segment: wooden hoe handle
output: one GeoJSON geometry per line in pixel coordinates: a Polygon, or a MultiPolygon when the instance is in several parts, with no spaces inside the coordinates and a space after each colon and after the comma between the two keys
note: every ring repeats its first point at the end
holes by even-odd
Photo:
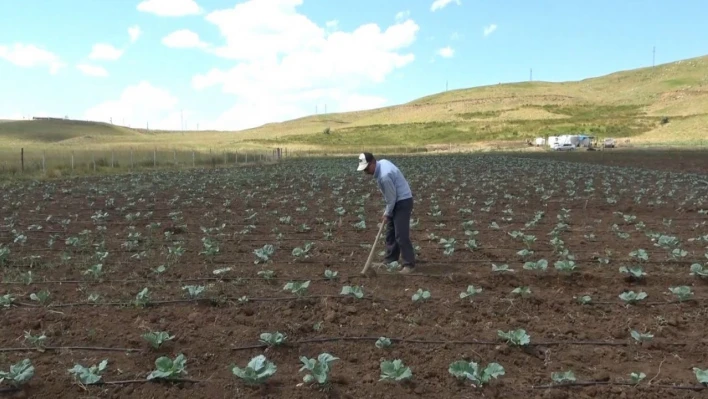
{"type": "Polygon", "coordinates": [[[376,246],[382,233],[384,226],[385,222],[381,222],[381,225],[376,236],[375,240],[373,244],[367,260],[361,272],[362,276],[364,273],[365,275],[368,270],[372,261],[376,246]]]}

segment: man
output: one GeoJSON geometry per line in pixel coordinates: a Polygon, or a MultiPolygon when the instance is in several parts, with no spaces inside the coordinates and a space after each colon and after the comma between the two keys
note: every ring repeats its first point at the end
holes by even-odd
{"type": "Polygon", "coordinates": [[[359,164],[357,170],[373,176],[377,181],[378,186],[384,198],[386,204],[382,221],[387,226],[386,237],[386,252],[385,263],[391,263],[399,260],[399,256],[403,258],[401,273],[410,273],[415,268],[415,256],[413,246],[410,237],[410,219],[413,207],[413,196],[408,183],[400,170],[390,161],[383,159],[377,161],[371,153],[366,152],[359,155],[359,164]]]}

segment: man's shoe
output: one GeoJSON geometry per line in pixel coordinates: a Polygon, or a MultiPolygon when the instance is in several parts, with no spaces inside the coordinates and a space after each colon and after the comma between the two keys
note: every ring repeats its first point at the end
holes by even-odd
{"type": "Polygon", "coordinates": [[[414,268],[412,267],[406,266],[401,269],[399,273],[402,274],[409,274],[414,271],[414,268]]]}

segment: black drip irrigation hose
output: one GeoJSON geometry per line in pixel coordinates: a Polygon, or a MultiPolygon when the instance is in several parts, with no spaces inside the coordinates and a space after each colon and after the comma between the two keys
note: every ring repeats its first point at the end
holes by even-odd
{"type": "Polygon", "coordinates": [[[196,384],[208,382],[204,380],[182,379],[152,379],[151,380],[145,379],[128,380],[116,381],[101,381],[97,383],[86,386],[96,385],[100,386],[111,385],[127,385],[132,384],[155,383],[192,383],[196,384]]]}
{"type": "MultiPolygon", "coordinates": [[[[137,304],[134,302],[94,302],[61,303],[42,305],[14,301],[10,307],[29,308],[45,308],[49,309],[60,308],[83,307],[106,307],[110,306],[119,307],[143,307],[147,308],[156,306],[165,305],[189,303],[202,303],[217,306],[229,302],[240,302],[240,298],[232,297],[226,297],[222,298],[203,298],[150,301],[144,304],[137,304]]],[[[379,298],[371,296],[365,296],[361,298],[356,298],[349,295],[319,295],[283,297],[255,297],[251,298],[246,295],[247,300],[243,303],[256,302],[266,302],[289,301],[316,299],[347,299],[366,300],[374,302],[392,302],[397,300],[379,298]]],[[[582,306],[629,306],[633,307],[650,306],[662,306],[678,304],[700,303],[708,302],[708,298],[690,298],[692,299],[657,302],[638,302],[634,303],[614,302],[592,302],[585,304],[578,304],[582,306]]],[[[488,303],[497,298],[481,298],[473,302],[480,303],[488,303]]],[[[444,298],[435,298],[439,301],[448,301],[444,298]]],[[[427,300],[428,303],[435,300],[427,300]]]]}
{"type": "Polygon", "coordinates": [[[143,351],[142,349],[130,348],[120,348],[98,347],[76,346],[67,346],[65,347],[28,347],[6,348],[0,348],[0,353],[13,352],[38,351],[87,351],[110,352],[127,352],[134,353],[143,351]]]}
{"type": "MultiPolygon", "coordinates": [[[[163,279],[157,278],[150,280],[126,279],[102,279],[72,280],[39,280],[28,283],[23,281],[0,281],[0,286],[7,285],[72,284],[168,284],[205,281],[206,282],[212,281],[216,282],[251,281],[261,281],[265,282],[272,281],[343,281],[354,279],[370,279],[370,276],[358,274],[352,274],[348,275],[339,275],[333,278],[319,277],[305,277],[301,276],[285,277],[273,277],[268,279],[261,277],[194,277],[163,279]]],[[[452,272],[445,274],[418,273],[404,274],[386,271],[377,273],[376,277],[417,278],[442,278],[449,279],[457,277],[470,278],[469,274],[452,272]]],[[[535,275],[530,277],[543,278],[547,278],[566,277],[565,275],[555,274],[547,274],[535,275]]],[[[506,275],[513,275],[522,276],[517,274],[499,274],[489,271],[489,277],[502,277],[506,275]]],[[[617,276],[593,276],[593,278],[604,278],[608,280],[618,280],[617,276]]],[[[654,276],[674,276],[675,273],[667,273],[659,275],[654,273],[654,276]]],[[[435,262],[436,266],[442,264],[435,262]]],[[[568,275],[567,277],[573,277],[573,275],[568,275]]],[[[421,264],[430,262],[420,262],[421,264]]],[[[584,272],[581,268],[580,273],[584,272]]]]}
{"type": "MultiPolygon", "coordinates": [[[[134,306],[147,307],[162,305],[185,303],[194,303],[205,302],[211,304],[217,304],[225,302],[238,302],[240,298],[230,297],[223,298],[201,298],[173,300],[151,301],[139,305],[134,302],[112,302],[94,303],[90,302],[68,303],[49,304],[45,306],[21,302],[14,302],[11,304],[17,307],[42,308],[48,308],[48,309],[86,306],[91,307],[107,306],[130,307],[134,306]]],[[[252,298],[248,297],[246,302],[265,302],[290,301],[327,298],[330,299],[349,299],[354,297],[347,295],[308,295],[310,296],[276,297],[256,297],[252,298]]],[[[383,302],[392,302],[390,300],[367,296],[355,299],[383,302]]]]}
{"type": "MultiPolygon", "coordinates": [[[[36,351],[63,351],[67,350],[80,351],[109,352],[122,352],[139,353],[146,352],[148,349],[132,348],[98,347],[87,346],[59,346],[55,347],[28,347],[0,348],[0,353],[36,351]]],[[[488,346],[505,345],[504,341],[476,340],[438,340],[422,339],[388,338],[392,343],[434,345],[475,345],[488,346]]],[[[312,344],[332,342],[351,342],[378,341],[383,336],[334,336],[305,339],[285,343],[281,347],[287,348],[305,344],[312,344]]],[[[589,346],[608,346],[621,347],[631,346],[632,343],[624,341],[543,341],[531,343],[522,348],[570,345],[589,346]]],[[[262,343],[258,344],[231,347],[230,351],[238,351],[268,348],[269,344],[262,343]]],[[[685,342],[661,343],[666,345],[681,346],[689,345],[685,342]]],[[[708,342],[698,342],[702,344],[708,344],[708,342]]]]}
{"type": "Polygon", "coordinates": [[[572,382],[555,384],[532,386],[531,389],[557,389],[579,387],[604,386],[628,386],[640,388],[653,388],[666,389],[689,390],[700,391],[708,389],[708,386],[698,385],[690,386],[682,385],[650,384],[646,385],[636,384],[626,382],[594,381],[585,381],[581,382],[572,382]]]}
{"type": "MultiPolygon", "coordinates": [[[[461,341],[431,340],[419,339],[387,338],[393,343],[423,344],[438,345],[482,345],[486,346],[499,345],[503,345],[504,341],[469,340],[461,341]]],[[[544,342],[535,342],[525,347],[561,346],[566,345],[597,346],[630,346],[631,342],[589,341],[548,341],[544,342]]],[[[282,346],[295,346],[304,344],[343,341],[376,341],[380,339],[380,336],[357,337],[348,337],[327,337],[307,339],[289,342],[287,342],[282,346]]],[[[254,344],[245,346],[233,347],[229,350],[235,351],[267,348],[268,344],[254,344]]],[[[683,346],[688,345],[688,343],[682,342],[671,342],[669,343],[661,343],[666,345],[683,346]]],[[[700,342],[707,344],[708,342],[700,342]]]]}

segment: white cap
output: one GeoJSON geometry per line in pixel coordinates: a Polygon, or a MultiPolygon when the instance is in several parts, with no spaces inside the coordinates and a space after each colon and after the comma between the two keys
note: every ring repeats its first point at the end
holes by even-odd
{"type": "Polygon", "coordinates": [[[369,163],[366,158],[366,154],[362,153],[359,156],[359,161],[357,169],[357,171],[362,171],[366,169],[369,163]]]}

